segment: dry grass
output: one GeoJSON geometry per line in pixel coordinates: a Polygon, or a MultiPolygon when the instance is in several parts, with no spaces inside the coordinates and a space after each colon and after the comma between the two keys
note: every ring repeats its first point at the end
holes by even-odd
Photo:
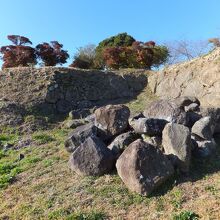
{"type": "MultiPolygon", "coordinates": [[[[220,141],[216,156],[206,160],[193,161],[190,175],[186,177],[175,177],[163,186],[150,197],[144,197],[128,191],[116,173],[114,173],[97,178],[91,177],[80,177],[73,172],[68,167],[68,162],[69,154],[64,150],[63,141],[68,131],[60,129],[55,129],[50,131],[38,132],[31,137],[36,140],[33,146],[0,154],[0,164],[15,164],[20,170],[9,184],[0,190],[0,219],[20,220],[35,219],[104,219],[179,219],[183,220],[188,219],[195,219],[193,213],[199,214],[199,219],[219,219],[220,213],[220,141]],[[21,153],[25,156],[23,160],[19,161],[18,158],[21,153]]],[[[143,109],[145,96],[147,93],[146,91],[139,96],[139,100],[128,105],[133,108],[133,113],[143,109]]],[[[7,141],[15,142],[18,138],[11,136],[7,141]]]]}

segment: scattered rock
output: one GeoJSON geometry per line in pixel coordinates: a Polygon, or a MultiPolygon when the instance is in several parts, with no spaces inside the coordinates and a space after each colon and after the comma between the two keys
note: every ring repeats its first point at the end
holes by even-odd
{"type": "Polygon", "coordinates": [[[202,118],[196,122],[195,123],[192,128],[192,133],[204,139],[211,139],[213,135],[215,127],[215,126],[212,121],[210,116],[202,118]]]}
{"type": "Polygon", "coordinates": [[[188,172],[189,170],[190,163],[191,157],[191,135],[189,130],[186,126],[174,123],[170,123],[165,126],[165,127],[163,131],[162,140],[162,144],[166,155],[169,155],[169,157],[172,161],[174,165],[178,167],[182,172],[188,172]]]}
{"type": "Polygon", "coordinates": [[[177,106],[174,102],[166,100],[159,100],[150,104],[150,105],[144,112],[144,116],[147,118],[152,118],[161,119],[165,120],[169,122],[172,122],[180,124],[187,125],[188,121],[188,119],[187,115],[184,110],[177,106]]]}
{"type": "Polygon", "coordinates": [[[77,173],[77,174],[82,175],[99,176],[108,173],[113,169],[115,162],[115,158],[112,153],[101,140],[94,136],[90,137],[88,137],[73,153],[71,156],[70,161],[69,161],[71,169],[77,173]]]}
{"type": "Polygon", "coordinates": [[[117,161],[116,166],[118,173],[122,180],[129,189],[142,195],[148,195],[154,190],[171,176],[174,172],[173,166],[168,159],[164,156],[160,150],[145,142],[139,139],[129,145],[122,154],[117,161]]]}
{"type": "Polygon", "coordinates": [[[96,110],[95,113],[96,120],[95,121],[95,125],[105,133],[111,137],[112,136],[114,136],[120,134],[126,130],[128,126],[128,120],[130,113],[130,112],[129,108],[123,105],[106,105],[108,106],[101,107],[96,110]]]}
{"type": "Polygon", "coordinates": [[[108,147],[113,153],[116,157],[117,159],[121,154],[124,150],[125,150],[127,146],[138,138],[138,135],[133,132],[129,131],[129,132],[124,133],[116,137],[113,141],[108,147]]]}
{"type": "Polygon", "coordinates": [[[191,104],[195,104],[199,107],[200,106],[200,102],[196,97],[190,96],[182,96],[174,99],[174,103],[179,107],[185,109],[183,108],[191,105],[191,104]]]}
{"type": "Polygon", "coordinates": [[[167,121],[163,119],[149,118],[139,118],[139,119],[131,121],[130,120],[130,125],[134,130],[136,133],[141,134],[145,134],[150,136],[161,135],[164,128],[167,123],[167,121]]]}
{"type": "Polygon", "coordinates": [[[68,152],[74,152],[74,150],[78,147],[89,137],[91,137],[96,136],[97,132],[97,128],[92,124],[91,123],[89,124],[83,125],[78,127],[71,132],[65,142],[65,147],[68,152]]]}

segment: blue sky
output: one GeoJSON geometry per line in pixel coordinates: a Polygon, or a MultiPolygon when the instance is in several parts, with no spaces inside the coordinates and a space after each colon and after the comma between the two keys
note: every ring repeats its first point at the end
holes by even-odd
{"type": "Polygon", "coordinates": [[[9,34],[17,34],[29,37],[34,44],[53,40],[57,40],[64,45],[64,49],[67,49],[72,57],[77,47],[83,46],[89,43],[96,44],[107,37],[122,32],[127,32],[137,39],[143,41],[153,40],[159,43],[180,39],[201,40],[220,36],[220,0],[137,0],[135,1],[123,0],[45,0],[0,0],[0,46],[8,44],[6,37],[9,34]]]}

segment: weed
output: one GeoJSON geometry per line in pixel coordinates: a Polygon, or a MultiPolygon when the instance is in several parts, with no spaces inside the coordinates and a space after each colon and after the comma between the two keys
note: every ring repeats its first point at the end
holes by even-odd
{"type": "Polygon", "coordinates": [[[199,218],[199,216],[195,213],[191,211],[184,211],[178,214],[175,214],[173,218],[173,220],[198,220],[199,218]]]}
{"type": "Polygon", "coordinates": [[[106,219],[106,217],[105,213],[101,212],[93,211],[89,212],[77,212],[68,216],[67,218],[66,216],[66,220],[102,220],[106,219]]]}

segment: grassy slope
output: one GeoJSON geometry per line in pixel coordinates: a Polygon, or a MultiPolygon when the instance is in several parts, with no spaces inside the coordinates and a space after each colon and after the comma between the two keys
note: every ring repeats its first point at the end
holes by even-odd
{"type": "MultiPolygon", "coordinates": [[[[149,198],[143,197],[128,191],[120,179],[115,173],[97,178],[87,177],[83,178],[78,176],[70,170],[67,166],[69,155],[64,149],[63,141],[69,130],[55,129],[48,132],[44,131],[33,134],[32,137],[34,141],[33,146],[15,151],[9,151],[4,154],[1,150],[0,157],[0,219],[98,219],[184,219],[188,218],[174,218],[175,213],[193,217],[193,213],[185,211],[192,211],[199,215],[201,219],[219,219],[220,212],[220,142],[218,148],[217,155],[212,159],[200,161],[194,161],[192,165],[192,171],[189,176],[180,178],[175,177],[168,183],[161,187],[160,191],[156,192],[149,198]],[[18,158],[21,153],[25,155],[24,159],[19,162],[18,158]]],[[[128,104],[131,109],[135,112],[141,111],[146,104],[146,97],[149,97],[149,91],[145,90],[139,96],[137,100],[128,104]]],[[[17,142],[19,137],[15,135],[8,136],[7,134],[0,136],[0,140],[4,142],[17,142]]],[[[150,96],[152,101],[154,97],[150,96]]]]}

